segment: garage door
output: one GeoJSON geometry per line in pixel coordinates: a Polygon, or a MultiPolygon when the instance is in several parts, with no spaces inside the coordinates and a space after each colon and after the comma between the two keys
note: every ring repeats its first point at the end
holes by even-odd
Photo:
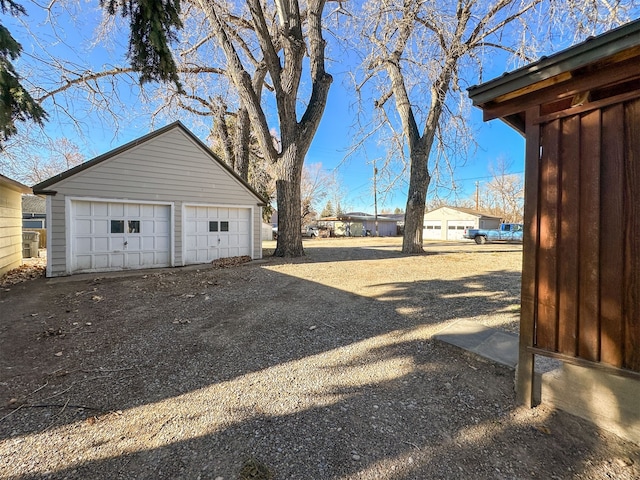
{"type": "Polygon", "coordinates": [[[423,240],[438,240],[442,239],[441,232],[441,228],[442,222],[439,220],[426,220],[424,225],[423,236],[423,240]]]}
{"type": "Polygon", "coordinates": [[[251,208],[238,208],[203,206],[186,206],[185,211],[185,247],[184,260],[185,264],[207,263],[217,259],[239,256],[251,256],[251,208]]]}
{"type": "Polygon", "coordinates": [[[469,228],[471,229],[475,228],[473,221],[454,221],[450,220],[449,222],[448,220],[447,237],[448,240],[464,240],[463,236],[465,228],[469,228]]]}
{"type": "Polygon", "coordinates": [[[71,248],[72,272],[150,268],[170,266],[170,205],[164,205],[111,202],[81,201],[72,201],[71,206],[72,235],[71,248]]]}

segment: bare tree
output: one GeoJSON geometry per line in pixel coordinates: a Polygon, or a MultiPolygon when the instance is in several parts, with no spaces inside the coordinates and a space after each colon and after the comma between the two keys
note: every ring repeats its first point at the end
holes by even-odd
{"type": "MultiPolygon", "coordinates": [[[[0,161],[0,170],[27,184],[35,184],[84,162],[85,158],[81,153],[78,146],[68,139],[64,138],[58,138],[42,143],[39,150],[25,149],[19,149],[20,155],[20,161],[16,160],[15,155],[19,152],[9,143],[7,148],[12,151],[12,155],[3,155],[0,161]]],[[[20,141],[18,136],[12,140],[20,141]]]]}
{"type": "Polygon", "coordinates": [[[491,180],[485,186],[483,194],[479,196],[482,210],[502,218],[504,222],[515,223],[522,223],[524,211],[524,179],[522,174],[509,173],[512,164],[503,158],[499,158],[495,164],[488,166],[492,176],[491,180]]]}
{"type": "MultiPolygon", "coordinates": [[[[247,146],[248,124],[260,148],[261,155],[275,170],[280,231],[275,256],[298,256],[303,254],[300,213],[301,205],[300,184],[304,159],[323,115],[332,78],[325,70],[325,41],[322,35],[325,0],[277,0],[271,1],[250,0],[231,2],[223,0],[190,0],[182,4],[177,0],[162,2],[151,0],[103,0],[102,4],[111,15],[122,14],[130,31],[128,55],[132,68],[109,68],[106,73],[129,75],[133,69],[143,83],[157,80],[167,82],[166,94],[175,97],[174,105],[213,119],[212,128],[222,143],[224,157],[244,174],[248,156],[242,149],[247,146]],[[219,98],[202,90],[202,74],[217,75],[223,88],[229,86],[229,95],[219,98]],[[230,137],[224,119],[228,112],[235,112],[235,142],[230,137]],[[261,93],[265,85],[269,94],[266,99],[261,93]],[[234,107],[226,107],[229,100],[233,101],[234,107]]],[[[64,64],[64,69],[75,73],[72,81],[87,86],[89,90],[106,76],[99,72],[89,72],[64,64]]],[[[91,91],[99,102],[107,98],[99,88],[91,91]]]]}
{"type": "Polygon", "coordinates": [[[464,154],[469,137],[466,111],[468,104],[462,85],[482,78],[483,66],[493,51],[524,60],[531,60],[540,48],[547,47],[552,34],[557,38],[579,37],[618,23],[627,18],[630,9],[638,7],[636,1],[614,2],[603,0],[577,1],[543,0],[458,0],[454,2],[441,2],[430,0],[370,0],[355,17],[362,19],[360,31],[361,49],[364,53],[363,76],[358,80],[357,87],[360,92],[367,85],[372,85],[377,91],[375,102],[380,120],[392,128],[394,142],[388,142],[402,158],[408,157],[409,178],[405,230],[402,250],[406,253],[422,252],[423,219],[427,190],[434,174],[455,168],[453,160],[464,154]]]}
{"type": "Polygon", "coordinates": [[[252,36],[239,38],[234,34],[237,30],[234,19],[223,16],[223,11],[217,3],[206,0],[192,0],[193,5],[198,6],[210,24],[211,32],[224,52],[228,74],[237,90],[240,102],[246,109],[263,154],[268,161],[276,166],[276,180],[279,227],[278,243],[274,255],[279,256],[299,256],[303,254],[300,213],[301,209],[301,195],[300,190],[303,162],[323,114],[332,78],[325,70],[325,41],[322,36],[322,17],[325,0],[309,0],[302,7],[297,0],[275,0],[275,15],[266,9],[266,5],[258,0],[247,0],[246,5],[248,9],[252,36]],[[272,87],[277,118],[272,118],[265,111],[251,79],[251,72],[256,67],[246,60],[244,53],[248,44],[255,45],[259,50],[272,87]],[[304,91],[301,87],[301,81],[306,71],[310,85],[310,92],[302,111],[298,112],[304,91]],[[277,128],[278,144],[274,143],[270,126],[270,120],[277,128]],[[304,68],[306,54],[309,59],[309,69],[304,68]]]}
{"type": "MultiPolygon", "coordinates": [[[[174,83],[149,83],[144,73],[134,61],[133,66],[107,65],[98,70],[93,68],[91,56],[83,56],[73,49],[68,58],[55,57],[44,44],[31,57],[34,68],[33,76],[40,78],[38,102],[52,102],[56,111],[74,124],[78,133],[82,134],[82,128],[77,119],[87,112],[96,114],[116,130],[135,114],[149,117],[152,125],[157,121],[187,116],[196,123],[204,125],[216,151],[243,179],[248,180],[250,153],[256,153],[257,142],[252,137],[248,112],[240,103],[235,89],[227,77],[226,61],[215,40],[206,21],[202,22],[202,12],[189,3],[184,10],[172,10],[172,2],[168,2],[169,15],[179,15],[179,21],[173,20],[175,28],[184,25],[183,29],[173,32],[172,52],[164,52],[172,59],[175,76],[166,77],[174,83]],[[131,89],[139,101],[136,109],[130,109],[131,96],[121,94],[131,89]]],[[[121,36],[122,22],[114,21],[113,16],[106,14],[91,40],[84,38],[85,43],[97,47],[109,47],[112,38],[121,36]]],[[[254,56],[254,50],[247,49],[244,56],[253,66],[253,84],[259,98],[267,71],[260,59],[254,56]]],[[[56,42],[64,42],[63,25],[74,22],[71,13],[67,16],[58,12],[50,18],[48,33],[56,42]]],[[[224,16],[235,20],[237,38],[241,38],[251,26],[246,21],[237,17],[221,1],[220,6],[224,16]]],[[[69,0],[58,0],[47,7],[69,8],[69,0]]],[[[24,24],[25,30],[36,40],[39,32],[32,25],[24,24]]],[[[113,13],[117,2],[106,2],[113,13]]],[[[83,44],[76,49],[81,51],[88,46],[83,44]]],[[[130,47],[136,41],[132,34],[130,47]]],[[[124,11],[131,15],[127,7],[124,11]]]]}
{"type": "Polygon", "coordinates": [[[332,193],[339,189],[339,183],[335,175],[324,170],[321,162],[303,166],[301,182],[301,193],[302,207],[301,216],[303,224],[308,224],[314,219],[316,214],[321,211],[326,199],[330,197],[332,193]]]}

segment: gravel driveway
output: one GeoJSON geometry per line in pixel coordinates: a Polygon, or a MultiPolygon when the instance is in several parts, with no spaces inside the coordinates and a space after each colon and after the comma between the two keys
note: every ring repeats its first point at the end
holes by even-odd
{"type": "MultiPolygon", "coordinates": [[[[640,447],[598,430],[583,420],[544,408],[528,409],[514,406],[513,371],[433,339],[436,333],[459,318],[510,331],[517,331],[520,287],[521,246],[429,243],[423,256],[401,256],[399,239],[356,238],[305,240],[306,257],[289,261],[272,257],[228,268],[201,267],[33,280],[0,291],[0,478],[6,479],[301,479],[566,479],[640,479],[640,447]]],[[[266,241],[266,253],[276,245],[266,241]]]]}

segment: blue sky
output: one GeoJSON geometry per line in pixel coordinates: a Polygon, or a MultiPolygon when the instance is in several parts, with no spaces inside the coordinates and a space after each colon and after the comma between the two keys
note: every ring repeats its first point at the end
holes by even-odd
{"type": "MultiPolygon", "coordinates": [[[[351,210],[373,212],[372,159],[384,157],[384,152],[369,144],[366,152],[362,152],[344,159],[355,134],[351,127],[355,113],[352,109],[353,94],[344,84],[345,67],[337,63],[342,60],[338,57],[326,68],[335,76],[324,116],[307,158],[307,163],[321,163],[326,171],[337,173],[347,196],[345,206],[351,210]]],[[[480,181],[480,186],[491,178],[487,166],[501,157],[511,162],[511,171],[518,173],[523,172],[524,141],[520,135],[498,120],[483,124],[481,112],[473,107],[469,112],[478,148],[463,160],[465,164],[455,170],[455,180],[459,188],[458,198],[470,198],[475,190],[475,183],[480,181]]],[[[151,129],[144,117],[123,119],[117,134],[94,113],[84,113],[80,104],[74,106],[83,116],[82,121],[85,127],[85,140],[78,138],[76,130],[53,110],[49,102],[45,106],[51,115],[46,128],[51,134],[69,138],[78,143],[88,159],[96,156],[145,134],[151,129]]],[[[78,7],[76,13],[82,20],[81,27],[69,27],[59,31],[66,43],[77,47],[88,43],[99,17],[97,4],[89,13],[87,6],[78,7]]],[[[378,210],[404,208],[406,201],[406,179],[386,196],[379,194],[378,210]]],[[[96,69],[101,69],[101,62],[110,61],[105,49],[99,48],[98,52],[93,51],[91,57],[96,69]]],[[[26,53],[40,49],[27,35],[20,38],[26,53]]],[[[135,92],[120,92],[130,96],[128,101],[132,112],[139,108],[139,103],[135,98],[135,92]]],[[[45,19],[30,9],[29,21],[34,28],[45,19]]],[[[485,72],[485,78],[489,79],[502,74],[507,65],[494,65],[495,73],[485,72]]],[[[111,63],[125,64],[123,49],[119,47],[120,57],[111,59],[111,63]]],[[[58,42],[54,49],[64,55],[67,51],[63,42],[58,42]]],[[[9,26],[16,35],[20,35],[19,26],[9,26]]],[[[172,118],[166,122],[180,119],[191,129],[190,123],[182,118],[172,118]]],[[[204,130],[193,129],[195,134],[202,135],[204,130]]],[[[111,39],[113,43],[127,41],[123,39],[111,39]]],[[[29,58],[25,54],[23,63],[29,58]]]]}
{"type": "MultiPolygon", "coordinates": [[[[356,211],[373,212],[374,207],[373,192],[373,168],[371,158],[384,156],[384,152],[370,149],[366,156],[361,154],[345,159],[345,155],[350,146],[353,113],[349,109],[351,93],[338,82],[334,82],[324,117],[307,157],[308,163],[321,163],[326,171],[337,171],[348,194],[347,205],[356,211]]],[[[470,112],[472,125],[476,133],[475,139],[479,147],[465,159],[465,164],[456,168],[454,177],[459,190],[458,198],[469,198],[475,193],[475,182],[480,182],[480,187],[491,178],[488,166],[499,158],[503,158],[511,163],[511,173],[520,173],[524,172],[524,140],[522,136],[498,119],[488,122],[482,122],[482,111],[473,107],[470,112]]],[[[408,179],[392,195],[388,195],[385,203],[381,204],[382,194],[378,198],[378,208],[405,209],[408,179]]],[[[435,185],[434,181],[430,189],[430,195],[435,185]]]]}

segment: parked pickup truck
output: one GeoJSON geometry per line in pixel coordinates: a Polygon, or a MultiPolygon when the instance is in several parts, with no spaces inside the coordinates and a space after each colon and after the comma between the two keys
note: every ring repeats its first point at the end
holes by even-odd
{"type": "Polygon", "coordinates": [[[483,244],[489,242],[503,241],[508,242],[517,242],[521,243],[523,240],[523,224],[506,223],[501,225],[499,229],[465,229],[463,236],[465,238],[474,240],[478,244],[483,244]]]}

